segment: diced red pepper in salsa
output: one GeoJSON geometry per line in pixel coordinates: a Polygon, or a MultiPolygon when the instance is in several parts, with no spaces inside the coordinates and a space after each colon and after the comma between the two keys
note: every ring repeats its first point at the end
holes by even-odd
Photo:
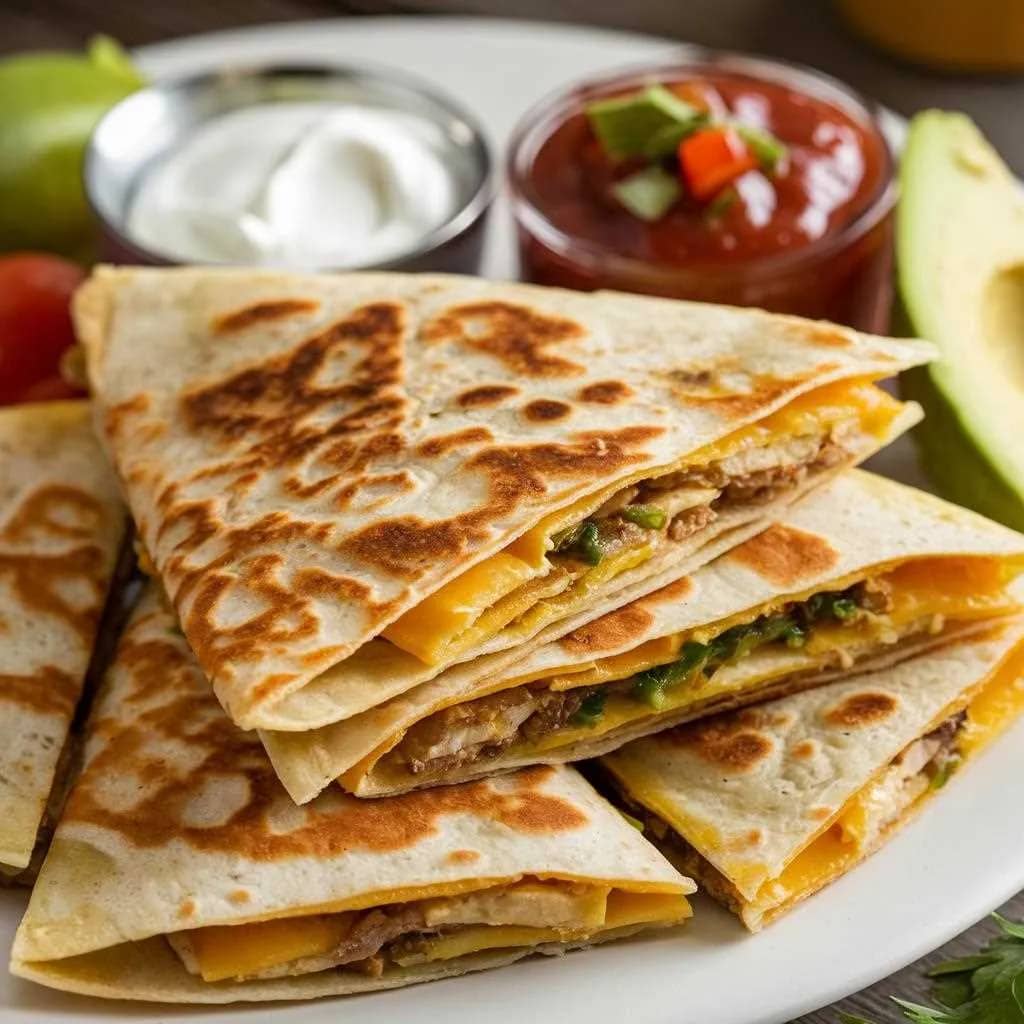
{"type": "Polygon", "coordinates": [[[693,133],[681,141],[678,148],[678,157],[681,173],[688,189],[695,198],[701,201],[710,199],[741,175],[759,166],[757,160],[734,129],[722,127],[703,129],[693,133]]]}

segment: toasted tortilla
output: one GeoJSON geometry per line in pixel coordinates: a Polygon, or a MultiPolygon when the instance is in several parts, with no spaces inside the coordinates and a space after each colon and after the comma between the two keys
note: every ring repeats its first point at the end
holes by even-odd
{"type": "MultiPolygon", "coordinates": [[[[754,311],[611,294],[584,294],[465,278],[372,274],[298,276],[251,270],[102,270],[79,292],[75,310],[105,439],[119,471],[147,553],[173,603],[191,645],[231,719],[244,728],[305,729],[326,725],[426,681],[451,665],[527,641],[552,622],[693,557],[709,541],[766,516],[772,507],[755,502],[670,545],[663,529],[595,569],[555,567],[548,557],[560,531],[588,517],[629,484],[767,444],[782,445],[854,418],[857,438],[835,458],[856,462],[915,420],[917,409],[887,400],[868,382],[932,358],[925,343],[861,336],[847,329],[754,311]]],[[[798,474],[782,504],[808,485],[798,474]]]]}
{"type": "Polygon", "coordinates": [[[152,588],[135,611],[96,703],[82,773],[76,781],[13,946],[12,971],[55,988],[107,997],[189,1002],[307,998],[397,986],[501,964],[535,952],[558,952],[647,928],[680,923],[691,913],[685,898],[695,888],[572,769],[544,767],[486,782],[369,802],[332,792],[300,810],[280,787],[256,737],[235,727],[221,710],[170,614],[152,588]],[[376,971],[334,965],[339,936],[373,908],[428,914],[432,931],[418,943],[393,949],[376,971]]]}
{"type": "Polygon", "coordinates": [[[72,401],[24,405],[0,410],[0,872],[11,878],[28,867],[45,821],[60,806],[62,779],[70,759],[68,740],[126,523],[116,481],[92,432],[88,403],[72,401]]]}
{"type": "Polygon", "coordinates": [[[748,928],[755,931],[851,869],[897,831],[1024,710],[1024,620],[1017,616],[991,625],[988,630],[897,665],[761,705],[695,722],[637,741],[603,758],[601,764],[648,824],[648,831],[677,863],[690,865],[703,888],[738,913],[748,928]],[[939,774],[931,774],[920,762],[939,741],[931,738],[965,711],[966,717],[953,735],[955,759],[939,774]]]}
{"type": "Polygon", "coordinates": [[[335,778],[362,797],[475,778],[528,764],[574,761],[603,754],[635,738],[714,711],[817,685],[852,672],[894,663],[1019,609],[1018,597],[1005,588],[1010,578],[1024,567],[1024,536],[930,495],[856,469],[835,479],[786,512],[784,519],[696,571],[592,621],[577,626],[558,639],[525,654],[460,666],[402,697],[330,727],[305,733],[264,732],[263,739],[282,780],[297,800],[307,799],[335,778]],[[879,639],[877,629],[831,627],[828,641],[792,648],[781,642],[768,644],[704,677],[678,683],[660,707],[624,696],[607,704],[595,721],[566,726],[536,742],[516,741],[489,756],[436,773],[411,771],[401,763],[402,741],[412,727],[440,711],[529,684],[560,690],[617,683],[649,668],[674,662],[687,639],[702,641],[815,593],[841,591],[862,579],[884,575],[896,580],[896,593],[922,595],[912,606],[913,635],[879,639]],[[981,580],[962,571],[972,566],[984,568],[981,580]],[[933,586],[931,574],[941,572],[943,581],[933,586]],[[906,565],[902,582],[892,573],[906,565]],[[944,616],[938,628],[932,628],[934,615],[944,616]]]}

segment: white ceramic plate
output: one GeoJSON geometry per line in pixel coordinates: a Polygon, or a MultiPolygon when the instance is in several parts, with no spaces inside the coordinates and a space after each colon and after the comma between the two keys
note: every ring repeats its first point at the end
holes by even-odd
{"type": "MultiPolygon", "coordinates": [[[[539,959],[494,972],[348,1000],[269,1007],[198,1010],[75,999],[0,975],[0,1024],[41,1020],[59,1024],[181,1019],[206,1024],[270,1019],[281,1024],[415,1022],[422,1024],[512,1024],[541,1020],[578,1024],[778,1024],[870,984],[938,946],[1024,887],[1024,844],[1018,809],[1024,805],[1024,722],[956,782],[880,854],[762,934],[750,937],[731,917],[703,898],[695,900],[696,919],[678,932],[603,947],[557,961],[539,959]]],[[[220,33],[144,48],[136,56],[151,76],[187,73],[224,64],[274,59],[375,62],[417,73],[461,97],[488,128],[497,153],[518,115],[543,94],[571,80],[616,64],[664,59],[680,52],[679,45],[642,36],[549,24],[461,19],[385,18],[304,23],[220,33]]],[[[492,277],[512,277],[515,271],[507,209],[500,207],[493,217],[485,270],[492,277]]],[[[874,468],[909,482],[919,483],[908,443],[894,445],[874,468]]],[[[0,892],[0,936],[8,943],[25,902],[22,893],[0,892]]]]}

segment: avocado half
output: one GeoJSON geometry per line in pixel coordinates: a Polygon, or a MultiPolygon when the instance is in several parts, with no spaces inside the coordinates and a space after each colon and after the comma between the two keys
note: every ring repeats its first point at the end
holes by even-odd
{"type": "Polygon", "coordinates": [[[970,119],[960,113],[925,111],[912,120],[900,171],[901,189],[896,238],[900,310],[911,332],[936,342],[942,355],[937,362],[904,375],[903,392],[923,404],[927,417],[914,433],[924,468],[939,490],[949,499],[1024,531],[1024,190],[970,119]]]}

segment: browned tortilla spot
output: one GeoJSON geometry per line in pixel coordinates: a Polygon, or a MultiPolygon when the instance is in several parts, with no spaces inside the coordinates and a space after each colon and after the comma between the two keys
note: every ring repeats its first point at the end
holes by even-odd
{"type": "MultiPolygon", "coordinates": [[[[815,347],[847,348],[851,347],[851,340],[847,333],[830,324],[805,321],[792,324],[793,336],[798,337],[807,343],[815,347]]],[[[875,352],[876,356],[881,354],[875,352]]]]}
{"type": "Polygon", "coordinates": [[[187,900],[180,904],[178,912],[178,917],[183,919],[191,917],[195,914],[196,906],[194,900],[187,900]]]}
{"type": "Polygon", "coordinates": [[[216,318],[213,323],[213,333],[230,333],[297,314],[314,312],[319,306],[318,301],[305,299],[279,299],[281,300],[261,301],[216,318]]]}
{"type": "Polygon", "coordinates": [[[634,392],[628,385],[623,382],[615,380],[608,380],[593,383],[580,389],[578,396],[581,401],[588,403],[607,405],[612,405],[620,403],[633,396],[634,392]]]}
{"type": "Polygon", "coordinates": [[[237,905],[248,903],[251,899],[251,895],[247,890],[241,889],[231,890],[228,896],[229,901],[237,905]]]}
{"type": "Polygon", "coordinates": [[[739,852],[751,849],[760,845],[764,838],[763,832],[759,829],[754,828],[744,833],[733,836],[723,844],[724,848],[731,852],[739,852]]]}
{"type": "Polygon", "coordinates": [[[482,474],[487,486],[487,498],[477,507],[445,520],[428,521],[416,516],[405,516],[372,524],[342,541],[340,550],[403,579],[414,580],[426,573],[439,556],[456,557],[487,539],[494,520],[548,494],[550,480],[590,479],[643,461],[645,456],[635,450],[661,433],[662,427],[631,427],[613,431],[579,433],[572,442],[484,448],[470,456],[462,465],[465,472],[482,474]]]}
{"type": "Polygon", "coordinates": [[[228,441],[243,442],[241,456],[250,470],[257,465],[279,465],[314,454],[328,441],[354,432],[395,430],[403,421],[407,401],[399,389],[403,375],[403,346],[406,323],[405,309],[398,304],[381,302],[364,306],[286,352],[275,355],[221,380],[184,394],[180,409],[192,431],[218,434],[228,441]],[[330,423],[309,423],[312,412],[329,406],[334,417],[330,423]]]}
{"type": "Polygon", "coordinates": [[[561,401],[544,399],[537,399],[527,404],[523,409],[523,414],[527,421],[541,423],[555,421],[569,416],[572,410],[570,405],[561,401]]]}
{"type": "Polygon", "coordinates": [[[80,683],[71,675],[53,666],[45,666],[30,675],[0,674],[0,705],[12,703],[31,711],[45,715],[59,715],[69,719],[73,713],[80,693],[80,683]]]}
{"type": "Polygon", "coordinates": [[[140,392],[131,398],[112,405],[106,412],[104,418],[104,425],[106,432],[111,438],[115,438],[124,431],[127,420],[141,415],[149,410],[151,402],[149,396],[140,392]]]}
{"type": "Polygon", "coordinates": [[[824,821],[831,817],[833,813],[833,809],[827,806],[820,805],[810,808],[806,815],[813,820],[818,821],[824,821]]]}
{"type": "Polygon", "coordinates": [[[807,739],[797,744],[791,749],[791,753],[794,758],[801,760],[807,760],[813,757],[817,750],[817,745],[814,740],[807,739]]]}
{"type": "Polygon", "coordinates": [[[29,494],[9,518],[0,535],[0,540],[17,543],[49,538],[88,539],[94,536],[102,522],[103,510],[99,502],[84,490],[67,485],[51,484],[39,488],[29,494]]]}
{"type": "Polygon", "coordinates": [[[567,652],[575,654],[586,654],[619,647],[640,636],[652,623],[654,617],[639,604],[631,604],[616,610],[575,630],[560,639],[558,643],[567,652]]]}
{"type": "Polygon", "coordinates": [[[585,338],[586,332],[580,324],[568,319],[540,313],[527,307],[499,301],[485,301],[452,307],[423,328],[422,336],[425,343],[454,341],[496,358],[517,374],[535,377],[562,377],[578,375],[586,372],[583,366],[548,350],[553,346],[585,338]]]}
{"type": "Polygon", "coordinates": [[[484,385],[464,391],[456,397],[456,401],[462,408],[471,408],[491,406],[496,405],[519,394],[519,388],[504,385],[484,385]]]}
{"type": "Polygon", "coordinates": [[[419,446],[417,450],[422,456],[435,458],[456,450],[478,446],[494,440],[494,435],[487,427],[479,426],[463,429],[449,434],[430,438],[419,446]]]}
{"type": "Polygon", "coordinates": [[[879,692],[865,692],[851,695],[838,705],[824,713],[824,719],[830,725],[840,728],[854,728],[868,726],[884,720],[894,714],[898,706],[898,699],[890,694],[879,692]]]}
{"type": "Polygon", "coordinates": [[[782,378],[769,374],[754,374],[749,377],[749,386],[741,390],[727,389],[720,381],[720,370],[727,367],[685,368],[667,371],[666,376],[682,404],[706,409],[730,420],[750,417],[776,402],[800,385],[837,368],[837,364],[825,363],[794,377],[782,378]]]}
{"type": "Polygon", "coordinates": [[[774,741],[764,730],[779,723],[774,714],[756,709],[746,710],[684,725],[662,734],[662,738],[673,745],[687,748],[704,760],[727,772],[738,773],[749,772],[768,757],[774,748],[774,741]]]}
{"type": "MultiPolygon", "coordinates": [[[[361,607],[371,622],[379,621],[389,612],[388,604],[373,601],[369,587],[359,581],[312,567],[293,572],[289,580],[281,576],[284,561],[280,555],[266,554],[233,558],[233,541],[259,548],[273,547],[274,541],[309,536],[308,524],[290,524],[283,513],[273,513],[245,532],[244,539],[227,535],[227,553],[218,560],[219,565],[233,563],[236,567],[234,574],[212,571],[186,577],[188,592],[183,583],[173,597],[194,652],[210,678],[227,677],[236,663],[258,660],[266,646],[295,644],[319,634],[319,620],[314,609],[314,601],[327,599],[350,602],[361,607]],[[259,609],[250,618],[225,626],[218,622],[218,607],[236,585],[259,600],[259,609]],[[182,614],[183,600],[188,593],[194,596],[188,611],[182,614]]],[[[338,648],[330,646],[305,654],[304,662],[315,667],[325,667],[337,658],[338,648]]],[[[281,672],[260,683],[258,692],[264,699],[292,681],[293,676],[281,672]]]]}
{"type": "Polygon", "coordinates": [[[736,548],[726,557],[738,562],[777,586],[791,588],[801,581],[821,575],[839,562],[839,553],[826,539],[805,531],[779,524],[774,524],[736,548]]]}
{"type": "Polygon", "coordinates": [[[460,849],[452,851],[448,854],[446,859],[453,864],[464,864],[474,862],[480,858],[480,853],[476,851],[467,849],[460,849]]]}
{"type": "Polygon", "coordinates": [[[4,577],[22,606],[44,616],[61,621],[75,632],[87,648],[91,647],[106,591],[106,570],[104,554],[98,545],[83,542],[94,535],[102,520],[103,510],[99,502],[85,491],[66,485],[47,485],[28,494],[10,516],[0,533],[0,577],[4,577]],[[30,545],[44,540],[83,541],[79,545],[59,553],[44,555],[17,551],[19,545],[30,545]],[[73,599],[70,594],[82,594],[73,599]]]}
{"type": "Polygon", "coordinates": [[[333,790],[298,813],[278,781],[255,732],[241,731],[226,718],[180,640],[139,639],[131,629],[121,643],[117,662],[132,675],[127,701],[138,708],[132,716],[101,718],[98,727],[98,749],[67,804],[65,819],[115,831],[138,848],[157,848],[177,840],[199,849],[260,863],[309,856],[326,858],[354,851],[390,851],[407,849],[437,834],[443,818],[468,813],[520,834],[541,835],[577,829],[587,824],[587,815],[564,799],[543,791],[554,770],[546,766],[527,769],[514,777],[424,790],[383,800],[361,800],[333,790]],[[241,803],[220,821],[195,825],[189,810],[196,795],[219,787],[241,803]],[[104,781],[128,776],[139,781],[139,800],[130,806],[104,800],[104,781]],[[186,745],[190,754],[170,771],[159,741],[186,745]]]}

